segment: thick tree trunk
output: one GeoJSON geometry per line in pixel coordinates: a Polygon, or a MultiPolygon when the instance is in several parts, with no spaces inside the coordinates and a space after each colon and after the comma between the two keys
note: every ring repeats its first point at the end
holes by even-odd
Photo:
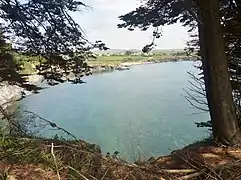
{"type": "Polygon", "coordinates": [[[198,11],[199,20],[200,20],[198,27],[199,27],[199,33],[200,49],[203,62],[204,76],[206,92],[212,125],[213,133],[214,138],[223,143],[234,145],[241,142],[241,138],[239,124],[236,115],[236,111],[232,96],[232,92],[229,74],[228,71],[228,64],[226,55],[224,49],[223,35],[221,31],[220,17],[219,12],[219,0],[196,0],[198,11]]]}

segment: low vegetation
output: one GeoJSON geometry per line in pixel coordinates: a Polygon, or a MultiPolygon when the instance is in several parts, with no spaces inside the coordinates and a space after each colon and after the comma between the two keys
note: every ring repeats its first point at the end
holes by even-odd
{"type": "Polygon", "coordinates": [[[241,158],[241,150],[238,148],[218,147],[211,144],[210,140],[202,141],[179,150],[174,151],[171,155],[157,158],[152,158],[147,161],[140,161],[133,163],[128,163],[118,158],[116,154],[101,154],[100,149],[95,146],[82,141],[70,141],[54,139],[46,139],[6,136],[0,140],[0,156],[1,160],[0,165],[0,180],[12,179],[19,180],[45,179],[58,180],[62,179],[83,180],[135,180],[174,180],[172,179],[186,180],[190,179],[195,180],[204,179],[213,180],[240,179],[241,175],[239,168],[241,168],[241,162],[237,159],[241,158]]]}

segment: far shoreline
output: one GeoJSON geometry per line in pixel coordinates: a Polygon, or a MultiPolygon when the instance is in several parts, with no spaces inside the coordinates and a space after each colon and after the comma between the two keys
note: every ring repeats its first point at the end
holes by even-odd
{"type": "Polygon", "coordinates": [[[187,58],[183,59],[166,59],[147,61],[136,61],[124,62],[120,62],[120,63],[115,65],[111,64],[104,64],[106,65],[100,64],[96,64],[93,66],[90,65],[93,74],[95,74],[109,72],[117,71],[130,70],[128,69],[134,66],[143,65],[157,64],[161,63],[176,62],[180,62],[189,61],[193,62],[198,61],[194,58],[190,59],[192,58],[186,59],[187,58]],[[124,69],[121,69],[122,68],[124,69]]]}

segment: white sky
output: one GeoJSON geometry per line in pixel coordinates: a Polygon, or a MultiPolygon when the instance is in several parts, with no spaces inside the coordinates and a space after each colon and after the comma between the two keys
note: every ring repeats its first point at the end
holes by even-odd
{"type": "MultiPolygon", "coordinates": [[[[84,9],[82,13],[77,13],[73,14],[74,19],[79,23],[86,33],[88,39],[93,41],[98,40],[102,40],[109,48],[114,49],[141,49],[145,45],[151,41],[152,37],[152,31],[150,28],[148,31],[144,32],[137,29],[134,31],[129,31],[126,29],[118,29],[117,24],[122,22],[117,17],[131,11],[135,9],[140,4],[140,0],[84,0],[83,2],[92,7],[88,9],[84,9]]],[[[166,26],[162,28],[163,32],[163,36],[156,41],[157,49],[182,49],[185,47],[188,36],[187,29],[181,26],[181,24],[173,24],[175,25],[166,26]]]]}

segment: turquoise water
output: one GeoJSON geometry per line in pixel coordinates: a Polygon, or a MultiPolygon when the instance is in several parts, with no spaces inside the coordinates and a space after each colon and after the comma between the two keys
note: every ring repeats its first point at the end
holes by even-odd
{"type": "MultiPolygon", "coordinates": [[[[106,73],[85,77],[86,84],[76,85],[67,83],[43,90],[40,94],[37,94],[24,99],[21,103],[23,108],[34,112],[45,118],[57,123],[60,126],[71,132],[78,137],[84,140],[100,145],[103,153],[110,152],[119,151],[121,157],[132,160],[135,159],[168,154],[173,150],[184,146],[192,142],[209,136],[205,129],[197,128],[194,122],[205,121],[210,117],[207,113],[200,113],[200,111],[192,107],[185,99],[185,93],[183,89],[187,87],[189,78],[187,71],[197,71],[193,66],[193,62],[169,62],[167,63],[133,66],[130,71],[118,71],[110,73],[106,73]]],[[[50,136],[50,133],[45,130],[43,135],[50,136]]]]}

